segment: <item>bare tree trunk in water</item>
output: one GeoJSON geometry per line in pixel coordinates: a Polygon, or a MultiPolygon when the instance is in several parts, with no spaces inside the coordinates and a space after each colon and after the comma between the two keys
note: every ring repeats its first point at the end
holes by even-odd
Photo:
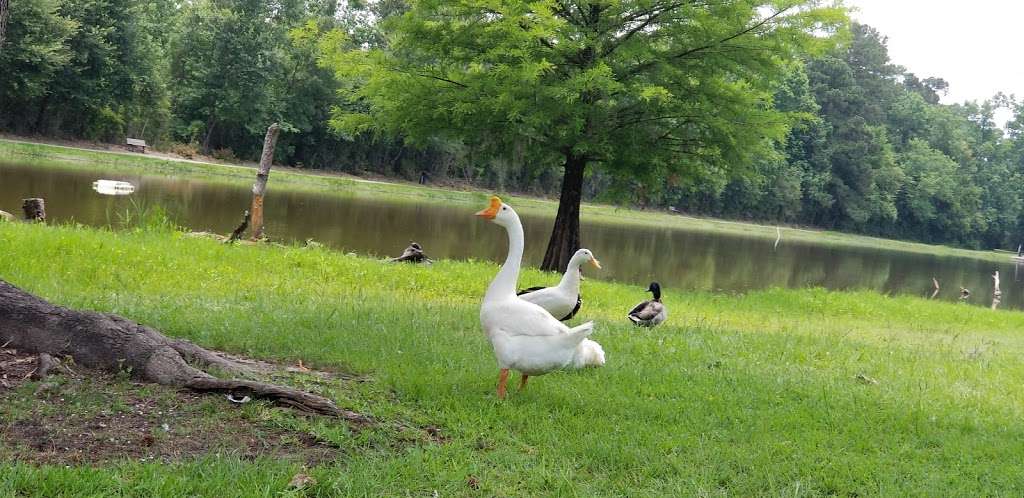
{"type": "Polygon", "coordinates": [[[252,240],[258,240],[263,234],[264,225],[263,218],[263,198],[265,193],[273,158],[274,151],[280,128],[277,123],[272,123],[268,128],[266,133],[258,171],[257,178],[252,190],[253,194],[252,203],[250,211],[251,216],[252,236],[252,240]]]}
{"type": "Polygon", "coordinates": [[[0,345],[40,356],[40,369],[43,376],[55,358],[71,357],[78,366],[111,372],[129,371],[135,378],[164,385],[177,386],[197,391],[247,394],[310,412],[368,424],[369,418],[341,409],[328,399],[302,390],[245,379],[219,379],[192,365],[198,364],[236,375],[272,374],[272,365],[234,358],[202,348],[186,340],[170,338],[153,329],[115,315],[69,309],[54,305],[0,279],[0,345]]]}
{"type": "Polygon", "coordinates": [[[547,271],[563,271],[574,253],[580,248],[579,222],[582,193],[583,176],[587,161],[585,157],[577,156],[570,152],[566,154],[563,179],[558,210],[549,244],[542,264],[541,269],[547,271]]]}

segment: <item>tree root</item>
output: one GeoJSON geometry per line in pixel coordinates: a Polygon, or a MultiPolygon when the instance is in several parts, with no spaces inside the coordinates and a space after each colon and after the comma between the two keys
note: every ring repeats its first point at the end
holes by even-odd
{"type": "Polygon", "coordinates": [[[66,368],[55,357],[70,357],[77,365],[113,372],[128,370],[135,377],[145,381],[206,392],[244,393],[307,412],[342,418],[348,421],[363,424],[372,423],[369,418],[337,407],[331,400],[305,391],[246,379],[223,380],[193,366],[189,362],[239,376],[266,375],[276,370],[272,364],[238,358],[204,349],[186,340],[169,338],[153,329],[116,315],[69,309],[54,305],[0,279],[0,343],[24,352],[38,354],[36,375],[40,380],[55,368],[66,368]]]}

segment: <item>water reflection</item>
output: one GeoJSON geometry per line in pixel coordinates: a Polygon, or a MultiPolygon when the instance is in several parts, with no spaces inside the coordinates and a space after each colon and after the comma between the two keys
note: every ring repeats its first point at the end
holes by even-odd
{"type": "MultiPolygon", "coordinates": [[[[611,279],[643,285],[657,279],[668,293],[683,290],[740,291],[769,287],[797,287],[820,286],[835,289],[867,288],[883,292],[930,296],[933,276],[942,286],[937,299],[956,301],[961,285],[972,290],[971,303],[988,306],[992,298],[992,272],[1002,271],[1002,307],[1024,308],[1024,270],[1009,261],[1001,264],[966,258],[933,256],[876,249],[827,246],[785,239],[774,249],[775,239],[654,227],[624,227],[611,224],[583,222],[581,239],[602,260],[604,271],[587,270],[587,278],[611,279]]],[[[503,260],[506,249],[505,233],[471,215],[479,206],[458,206],[421,202],[400,202],[335,195],[274,190],[272,181],[265,203],[267,231],[272,237],[294,240],[314,239],[342,250],[378,256],[397,256],[411,239],[421,243],[431,258],[503,260]]],[[[147,205],[162,205],[177,222],[190,228],[230,234],[250,199],[249,184],[217,185],[181,178],[112,174],[94,171],[43,169],[0,163],[0,210],[19,212],[22,197],[43,197],[47,200],[48,218],[55,222],[71,220],[92,225],[111,224],[119,213],[147,205]],[[100,177],[133,185],[135,190],[132,196],[98,195],[91,186],[100,177]]],[[[553,223],[553,216],[523,216],[527,245],[525,257],[529,264],[539,264],[553,223]]]]}

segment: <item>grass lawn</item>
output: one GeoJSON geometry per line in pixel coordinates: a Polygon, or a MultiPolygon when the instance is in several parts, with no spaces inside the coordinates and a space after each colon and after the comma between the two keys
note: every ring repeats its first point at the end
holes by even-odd
{"type": "MultiPolygon", "coordinates": [[[[589,280],[583,283],[585,304],[574,323],[593,318],[609,363],[601,369],[555,373],[532,380],[527,390],[500,403],[494,396],[497,367],[478,322],[478,302],[498,266],[484,262],[441,261],[429,267],[395,265],[317,248],[229,246],[160,229],[113,232],[88,228],[0,224],[0,278],[65,306],[116,313],[208,347],[260,358],[355,374],[360,379],[309,385],[347,408],[375,417],[376,425],[362,429],[257,403],[238,415],[256,430],[301,433],[337,450],[335,459],[320,460],[216,451],[186,458],[118,459],[92,464],[28,463],[6,435],[29,419],[47,416],[50,405],[38,400],[32,382],[0,397],[0,496],[250,496],[254,495],[457,496],[867,496],[1022,496],[1024,487],[1024,314],[864,292],[842,293],[819,290],[770,290],[741,295],[667,293],[668,323],[652,330],[632,328],[623,316],[642,296],[637,287],[589,280]],[[317,483],[300,491],[288,491],[288,480],[299,471],[312,475],[317,483]]],[[[191,412],[195,437],[219,431],[228,403],[213,396],[191,412]]],[[[519,280],[522,286],[553,282],[557,277],[530,270],[519,280]]],[[[92,414],[98,401],[81,400],[76,409],[92,414]]],[[[176,393],[153,394],[165,403],[176,393]]],[[[69,380],[53,389],[72,389],[69,380]]],[[[117,389],[133,387],[124,379],[117,389]]]]}
{"type": "MultiPolygon", "coordinates": [[[[83,168],[113,172],[168,176],[183,176],[212,183],[251,184],[255,177],[253,167],[176,160],[136,154],[86,150],[42,144],[0,139],[0,161],[32,164],[40,167],[83,168]]],[[[274,190],[282,189],[390,199],[402,202],[437,202],[478,206],[486,204],[490,192],[415,185],[410,183],[368,181],[349,176],[279,167],[274,167],[269,184],[270,196],[274,190]]],[[[604,204],[584,203],[580,214],[584,220],[618,224],[635,224],[658,227],[737,234],[773,240],[777,237],[777,227],[750,223],[684,216],[661,211],[645,211],[604,204]]],[[[843,246],[878,248],[936,255],[974,258],[1000,262],[1009,261],[1010,254],[990,251],[980,251],[826,231],[781,227],[781,235],[784,240],[843,246]]],[[[527,196],[498,193],[520,212],[554,217],[558,201],[527,196]]]]}

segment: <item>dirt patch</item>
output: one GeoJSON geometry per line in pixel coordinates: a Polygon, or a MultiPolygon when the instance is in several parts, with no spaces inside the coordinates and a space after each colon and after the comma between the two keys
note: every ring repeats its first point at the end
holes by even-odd
{"type": "MultiPolygon", "coordinates": [[[[120,459],[173,461],[208,454],[235,455],[245,459],[268,457],[299,460],[311,465],[338,458],[340,449],[318,440],[308,433],[263,427],[237,417],[221,417],[220,423],[215,426],[193,413],[178,412],[174,409],[160,410],[153,401],[136,399],[129,413],[102,412],[88,417],[64,411],[55,415],[39,417],[35,414],[0,427],[0,440],[10,447],[16,459],[34,463],[66,464],[101,463],[120,459]]],[[[186,403],[199,401],[197,395],[181,394],[177,400],[186,403]]],[[[58,403],[64,401],[51,398],[47,402],[58,403]]]]}
{"type": "Polygon", "coordinates": [[[303,417],[287,410],[260,403],[232,404],[218,395],[204,395],[161,386],[133,382],[124,377],[75,368],[77,375],[55,375],[35,383],[29,378],[36,365],[34,355],[23,355],[11,350],[0,350],[0,441],[0,454],[22,461],[40,464],[97,464],[123,459],[173,461],[204,455],[233,455],[245,459],[264,457],[299,461],[312,465],[341,458],[343,450],[305,431],[286,428],[280,422],[272,424],[274,412],[285,417],[303,417]]]}
{"type": "Polygon", "coordinates": [[[0,396],[6,390],[15,388],[27,381],[31,374],[35,371],[37,363],[35,356],[23,355],[18,354],[16,350],[0,348],[0,396]]]}

